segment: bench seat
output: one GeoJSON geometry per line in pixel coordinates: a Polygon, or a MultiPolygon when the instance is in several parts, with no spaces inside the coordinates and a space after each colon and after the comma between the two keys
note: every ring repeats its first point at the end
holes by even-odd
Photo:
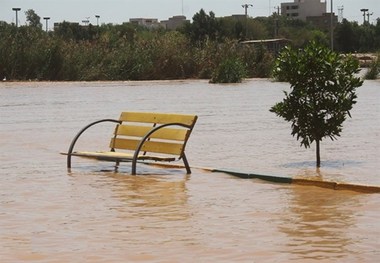
{"type": "MultiPolygon", "coordinates": [[[[110,152],[112,151],[104,152],[92,152],[80,151],[78,152],[74,152],[70,155],[75,156],[82,157],[100,160],[103,161],[126,162],[131,162],[133,159],[134,155],[130,153],[120,152],[110,152]]],[[[167,162],[171,162],[176,160],[176,158],[172,157],[163,157],[159,156],[143,155],[141,154],[137,156],[137,160],[141,160],[142,161],[147,160],[158,161],[167,162]]]]}

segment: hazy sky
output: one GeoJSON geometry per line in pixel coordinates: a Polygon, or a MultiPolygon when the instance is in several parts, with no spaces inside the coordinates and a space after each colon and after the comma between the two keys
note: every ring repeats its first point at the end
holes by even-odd
{"type": "MultiPolygon", "coordinates": [[[[24,25],[26,20],[24,12],[29,9],[33,9],[41,18],[41,22],[44,22],[42,18],[46,16],[52,18],[49,22],[49,28],[52,28],[54,22],[70,21],[71,22],[80,22],[87,19],[93,24],[97,23],[95,15],[100,15],[100,23],[110,23],[119,24],[123,22],[128,22],[130,18],[136,18],[140,17],[149,18],[156,18],[160,20],[165,20],[174,15],[184,15],[189,19],[202,8],[207,12],[212,11],[218,16],[226,16],[234,14],[244,14],[244,9],[241,4],[252,4],[253,6],[248,8],[248,15],[252,17],[263,16],[269,16],[281,2],[293,2],[293,0],[253,0],[248,1],[242,0],[0,0],[0,21],[15,22],[15,12],[11,9],[18,6],[22,9],[19,13],[19,24],[24,25]]],[[[363,18],[360,8],[368,8],[373,15],[370,18],[370,22],[374,22],[380,15],[380,0],[333,0],[334,13],[338,14],[338,7],[343,6],[343,17],[351,21],[357,21],[362,24],[363,18]]],[[[331,0],[327,0],[327,10],[329,13],[331,0]]]]}

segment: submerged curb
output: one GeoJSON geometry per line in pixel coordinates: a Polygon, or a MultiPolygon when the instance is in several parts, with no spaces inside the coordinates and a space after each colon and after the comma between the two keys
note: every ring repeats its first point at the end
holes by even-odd
{"type": "Polygon", "coordinates": [[[277,183],[293,184],[302,185],[314,186],[324,188],[335,190],[346,190],[358,192],[363,193],[380,193],[380,186],[376,186],[355,184],[340,183],[336,182],[328,181],[321,181],[309,179],[304,179],[287,177],[257,174],[247,173],[243,172],[239,172],[221,169],[215,169],[206,168],[203,169],[212,172],[216,172],[229,174],[240,178],[247,179],[258,179],[270,182],[277,183]]]}
{"type": "Polygon", "coordinates": [[[271,182],[280,183],[288,183],[288,184],[292,183],[292,178],[278,176],[274,176],[255,174],[249,173],[237,172],[220,169],[214,169],[210,172],[221,172],[233,175],[240,178],[249,179],[259,179],[271,182]]]}
{"type": "Polygon", "coordinates": [[[378,186],[363,185],[355,184],[341,183],[337,182],[325,181],[320,181],[304,179],[299,179],[295,178],[294,180],[293,178],[293,184],[304,185],[310,185],[337,190],[347,190],[359,192],[364,193],[380,193],[380,187],[378,186]]]}
{"type": "Polygon", "coordinates": [[[274,176],[254,174],[241,172],[232,171],[221,169],[204,169],[213,172],[220,172],[229,174],[240,178],[247,179],[259,179],[271,182],[278,183],[283,183],[301,185],[313,186],[335,190],[347,190],[364,193],[380,193],[380,186],[375,186],[355,184],[341,183],[330,181],[323,181],[308,179],[295,178],[279,176],[274,176]]]}
{"type": "MultiPolygon", "coordinates": [[[[227,170],[228,169],[218,169],[206,167],[201,167],[193,166],[190,168],[198,169],[210,172],[214,172],[225,173],[237,177],[244,179],[258,179],[270,182],[277,183],[292,184],[308,186],[312,186],[324,188],[334,190],[345,190],[358,192],[363,193],[380,193],[380,186],[363,185],[357,184],[342,183],[331,181],[322,181],[309,179],[299,178],[294,178],[281,176],[277,176],[257,174],[227,170]]],[[[183,168],[183,165],[163,164],[150,164],[159,166],[170,167],[183,168]]]]}

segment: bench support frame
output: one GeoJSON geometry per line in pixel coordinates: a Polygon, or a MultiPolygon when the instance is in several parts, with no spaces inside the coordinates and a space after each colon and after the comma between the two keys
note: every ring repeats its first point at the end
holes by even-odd
{"type": "Polygon", "coordinates": [[[71,168],[71,159],[74,148],[75,145],[79,138],[86,130],[95,125],[104,122],[112,122],[121,124],[121,121],[113,119],[103,119],[91,123],[86,126],[79,131],[72,141],[68,150],[67,157],[67,168],[71,168]]]}

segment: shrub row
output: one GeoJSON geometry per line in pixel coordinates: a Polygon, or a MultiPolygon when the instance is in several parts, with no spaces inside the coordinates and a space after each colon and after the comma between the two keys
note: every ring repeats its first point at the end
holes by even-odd
{"type": "Polygon", "coordinates": [[[118,35],[110,30],[102,33],[92,40],[75,40],[68,38],[63,38],[53,33],[48,34],[40,29],[28,26],[17,27],[0,22],[0,78],[6,78],[12,80],[50,80],[54,81],[67,80],[71,81],[84,80],[150,80],[196,78],[205,78],[210,79],[219,65],[229,59],[239,61],[238,75],[243,72],[245,77],[265,77],[269,76],[273,61],[273,56],[264,49],[255,49],[249,46],[244,46],[234,41],[227,41],[220,43],[213,41],[206,41],[200,45],[193,44],[181,33],[177,31],[151,31],[135,32],[132,38],[118,35]]]}

